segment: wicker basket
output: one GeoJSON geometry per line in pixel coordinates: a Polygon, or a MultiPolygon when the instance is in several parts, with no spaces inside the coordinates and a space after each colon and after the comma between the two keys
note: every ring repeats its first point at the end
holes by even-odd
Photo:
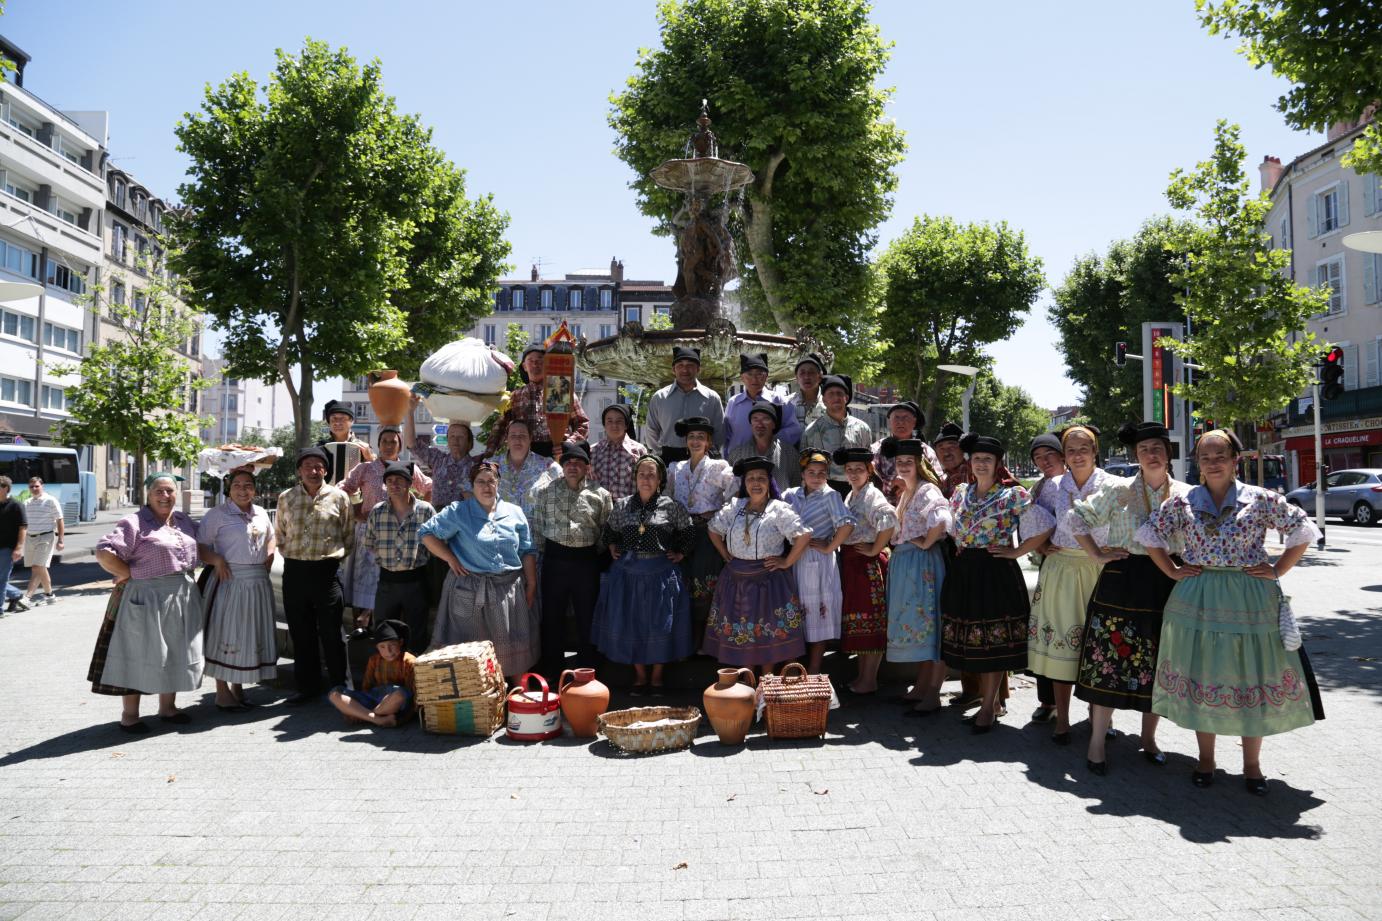
{"type": "Polygon", "coordinates": [[[760,684],[764,700],[768,737],[781,739],[821,737],[825,735],[832,690],[829,678],[823,675],[808,675],[804,666],[799,663],[789,663],[779,676],[770,675],[763,677],[760,684]]]}
{"type": "Polygon", "coordinates": [[[597,717],[597,727],[617,749],[631,753],[649,753],[687,748],[696,735],[701,717],[701,711],[695,707],[670,707],[660,706],[611,711],[597,717]],[[667,725],[632,727],[633,723],[661,721],[671,720],[667,725]]]}
{"type": "Polygon", "coordinates": [[[415,660],[414,669],[417,702],[423,727],[429,731],[448,734],[490,735],[503,725],[505,687],[502,671],[491,642],[480,641],[453,645],[429,651],[415,660]]]}

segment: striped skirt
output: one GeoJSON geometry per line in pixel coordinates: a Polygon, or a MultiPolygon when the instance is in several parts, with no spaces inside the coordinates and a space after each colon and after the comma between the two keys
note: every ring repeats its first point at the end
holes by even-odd
{"type": "Polygon", "coordinates": [[[232,579],[223,583],[213,575],[206,590],[207,623],[204,640],[205,676],[235,683],[263,682],[276,678],[277,669],[276,620],[272,587],[268,571],[262,564],[232,564],[232,579]]]}
{"type": "Polygon", "coordinates": [[[841,614],[843,598],[837,555],[808,548],[799,559],[793,569],[803,613],[803,628],[806,643],[818,643],[839,639],[841,631],[841,614]]]}
{"type": "Polygon", "coordinates": [[[88,674],[94,693],[115,695],[169,693],[195,690],[200,687],[203,671],[202,631],[204,618],[202,597],[189,571],[147,579],[131,579],[114,590],[101,626],[88,674]]]}
{"type": "Polygon", "coordinates": [[[359,610],[373,610],[379,579],[379,565],[374,554],[363,546],[366,524],[362,522],[356,523],[355,545],[353,550],[346,559],[343,569],[343,585],[344,603],[359,610]]]}

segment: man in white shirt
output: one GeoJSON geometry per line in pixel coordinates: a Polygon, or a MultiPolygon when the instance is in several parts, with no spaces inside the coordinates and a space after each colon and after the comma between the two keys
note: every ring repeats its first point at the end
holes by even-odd
{"type": "Polygon", "coordinates": [[[29,481],[30,498],[23,504],[28,527],[24,549],[24,563],[32,571],[24,601],[34,604],[55,602],[49,570],[54,552],[64,549],[65,527],[61,506],[53,496],[46,493],[42,478],[34,476],[29,481]]]}

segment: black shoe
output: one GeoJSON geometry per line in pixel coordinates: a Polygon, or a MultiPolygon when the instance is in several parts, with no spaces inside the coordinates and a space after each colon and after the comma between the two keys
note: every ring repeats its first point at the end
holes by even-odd
{"type": "Polygon", "coordinates": [[[1250,778],[1244,777],[1246,791],[1255,796],[1264,797],[1268,795],[1268,786],[1266,778],[1250,778]]]}
{"type": "Polygon", "coordinates": [[[14,598],[9,603],[7,610],[12,613],[15,612],[27,611],[31,609],[31,605],[21,598],[14,598]]]}
{"type": "Polygon", "coordinates": [[[287,698],[284,703],[289,706],[300,706],[314,702],[318,695],[303,692],[299,692],[287,698]]]}
{"type": "Polygon", "coordinates": [[[1149,751],[1143,750],[1143,757],[1150,763],[1157,766],[1165,766],[1167,762],[1166,754],[1161,751],[1149,751]]]}
{"type": "Polygon", "coordinates": [[[1031,716],[1031,722],[1043,723],[1048,722],[1055,718],[1056,712],[1054,705],[1043,705],[1037,707],[1033,712],[1031,716]]]}
{"type": "Polygon", "coordinates": [[[1106,776],[1108,771],[1107,764],[1107,760],[1098,762],[1087,759],[1087,768],[1090,773],[1101,777],[1106,776]]]}
{"type": "Polygon", "coordinates": [[[178,725],[186,725],[192,722],[191,716],[185,712],[178,711],[174,713],[166,716],[159,714],[158,718],[163,722],[178,725]]]}
{"type": "Polygon", "coordinates": [[[1194,771],[1192,774],[1192,783],[1199,788],[1207,788],[1213,785],[1214,779],[1214,771],[1204,772],[1194,771]]]}
{"type": "Polygon", "coordinates": [[[1106,732],[1105,739],[1114,739],[1118,737],[1120,733],[1117,729],[1110,727],[1106,732]]]}
{"type": "Polygon", "coordinates": [[[138,720],[131,724],[117,723],[118,727],[122,732],[133,735],[142,735],[150,732],[150,727],[141,720],[138,720]]]}
{"type": "Polygon", "coordinates": [[[1053,743],[1060,746],[1068,746],[1071,742],[1071,732],[1069,730],[1062,732],[1054,733],[1051,737],[1053,743]]]}

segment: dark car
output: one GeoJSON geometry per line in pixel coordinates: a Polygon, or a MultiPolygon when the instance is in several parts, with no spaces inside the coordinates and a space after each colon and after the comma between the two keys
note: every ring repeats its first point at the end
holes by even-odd
{"type": "MultiPolygon", "coordinates": [[[[1375,524],[1382,513],[1382,469],[1366,468],[1332,472],[1325,479],[1325,512],[1328,516],[1339,517],[1367,526],[1375,524]]],[[[1313,482],[1286,494],[1288,502],[1314,513],[1316,490],[1313,482]]]]}

